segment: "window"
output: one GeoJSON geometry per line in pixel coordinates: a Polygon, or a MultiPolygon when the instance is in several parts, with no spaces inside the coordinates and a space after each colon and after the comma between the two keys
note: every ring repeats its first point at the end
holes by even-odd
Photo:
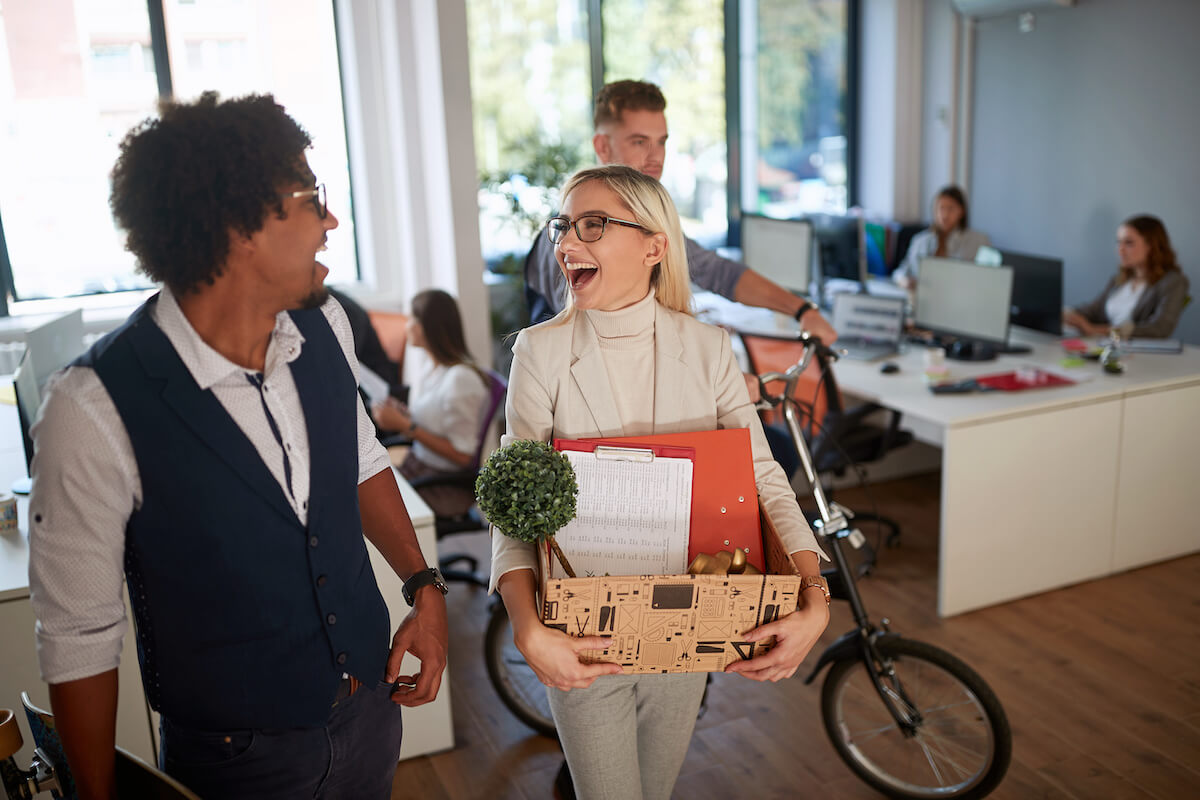
{"type": "Polygon", "coordinates": [[[843,213],[849,205],[849,139],[848,112],[851,100],[848,72],[848,0],[759,0],[740,4],[741,130],[742,156],[741,209],[784,219],[812,212],[843,213]]]}
{"type": "Polygon", "coordinates": [[[853,54],[852,16],[859,0],[672,0],[467,0],[476,150],[481,173],[480,226],[485,259],[492,263],[508,252],[523,256],[538,224],[555,208],[556,190],[571,171],[592,161],[591,100],[603,82],[632,78],[658,83],[666,95],[670,136],[663,181],[673,195],[687,233],[710,247],[726,243],[730,217],[742,209],[784,218],[817,211],[844,211],[850,202],[854,159],[851,127],[855,88],[849,64],[853,54]],[[737,186],[727,186],[730,175],[740,175],[737,186]]]}
{"type": "Polygon", "coordinates": [[[7,262],[6,295],[16,300],[66,297],[149,287],[124,245],[108,210],[109,174],[122,139],[131,127],[154,114],[161,86],[173,87],[173,96],[186,100],[212,89],[226,98],[252,92],[272,92],[315,140],[307,156],[320,181],[326,182],[330,205],[342,224],[329,234],[329,250],[321,256],[331,271],[330,281],[350,281],[358,276],[333,8],[329,0],[294,0],[285,14],[272,12],[278,5],[225,0],[3,0],[0,11],[0,267],[7,262]],[[155,41],[150,18],[161,11],[165,33],[155,41]],[[155,65],[155,47],[163,48],[167,61],[155,65]]]}
{"type": "Polygon", "coordinates": [[[525,254],[541,225],[555,210],[559,185],[566,176],[591,160],[591,83],[589,69],[587,18],[582,0],[561,3],[556,0],[468,0],[468,20],[474,129],[477,163],[485,184],[480,193],[480,237],[485,260],[491,262],[508,253],[525,254]]]}
{"type": "Polygon", "coordinates": [[[724,244],[728,225],[724,27],[723,0],[682,0],[669,4],[656,0],[607,0],[603,4],[604,83],[625,79],[647,80],[660,86],[666,98],[669,137],[662,181],[674,198],[686,235],[712,245],[724,244]]]}

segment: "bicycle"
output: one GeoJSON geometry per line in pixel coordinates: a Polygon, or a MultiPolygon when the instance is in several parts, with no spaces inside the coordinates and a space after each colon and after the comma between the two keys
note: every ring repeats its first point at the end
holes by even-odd
{"type": "MultiPolygon", "coordinates": [[[[861,532],[851,526],[852,512],[826,498],[800,425],[799,404],[793,397],[798,380],[814,356],[823,372],[837,356],[814,337],[800,336],[805,349],[800,361],[783,373],[773,372],[759,376],[763,399],[769,406],[783,405],[783,414],[818,510],[813,529],[831,556],[834,565],[822,571],[835,598],[849,602],[856,626],[825,648],[805,682],[809,685],[829,666],[821,689],[822,724],[837,754],[859,778],[888,797],[917,799],[944,798],[968,799],[985,797],[1002,781],[1011,760],[1011,730],[1000,701],[982,677],[960,659],[939,647],[893,633],[886,617],[876,626],[866,611],[845,546],[871,549],[861,532]],[[782,380],[784,387],[780,395],[769,395],[764,384],[782,380]]],[[[545,690],[512,642],[512,632],[502,602],[494,602],[485,639],[485,654],[489,676],[503,702],[516,716],[540,734],[555,736],[545,690]]],[[[869,567],[875,559],[869,551],[864,563],[869,567]]]]}

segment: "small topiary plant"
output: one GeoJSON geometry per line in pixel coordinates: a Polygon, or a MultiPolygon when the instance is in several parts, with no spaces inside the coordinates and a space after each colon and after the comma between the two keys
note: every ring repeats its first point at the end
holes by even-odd
{"type": "Polygon", "coordinates": [[[493,452],[482,467],[476,482],[476,495],[480,508],[489,521],[506,535],[518,540],[535,544],[546,541],[569,577],[576,576],[553,535],[575,517],[578,487],[574,471],[567,458],[548,443],[528,440],[517,440],[493,452]]]}

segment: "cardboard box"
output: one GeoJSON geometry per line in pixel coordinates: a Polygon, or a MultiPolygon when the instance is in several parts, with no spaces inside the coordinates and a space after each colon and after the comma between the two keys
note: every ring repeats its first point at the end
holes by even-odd
{"type": "Polygon", "coordinates": [[[592,660],[619,663],[627,674],[722,671],[729,663],[754,657],[768,651],[775,641],[746,642],[743,637],[750,630],[797,610],[800,579],[761,503],[759,515],[768,570],[766,575],[698,575],[610,576],[548,579],[548,547],[538,548],[543,623],[577,637],[603,634],[615,640],[608,650],[588,652],[592,660]]]}

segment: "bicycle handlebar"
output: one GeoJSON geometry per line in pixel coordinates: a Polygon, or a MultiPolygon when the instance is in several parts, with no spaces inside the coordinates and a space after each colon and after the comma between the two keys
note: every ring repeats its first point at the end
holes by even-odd
{"type": "Polygon", "coordinates": [[[838,352],[825,345],[820,338],[807,332],[799,333],[798,339],[804,346],[800,360],[783,373],[775,372],[768,372],[756,375],[759,386],[760,397],[772,407],[776,406],[786,397],[791,396],[800,375],[804,373],[814,356],[822,366],[836,360],[840,357],[838,352]],[[772,395],[767,391],[766,384],[774,381],[783,381],[785,385],[784,390],[778,395],[772,395]]]}

